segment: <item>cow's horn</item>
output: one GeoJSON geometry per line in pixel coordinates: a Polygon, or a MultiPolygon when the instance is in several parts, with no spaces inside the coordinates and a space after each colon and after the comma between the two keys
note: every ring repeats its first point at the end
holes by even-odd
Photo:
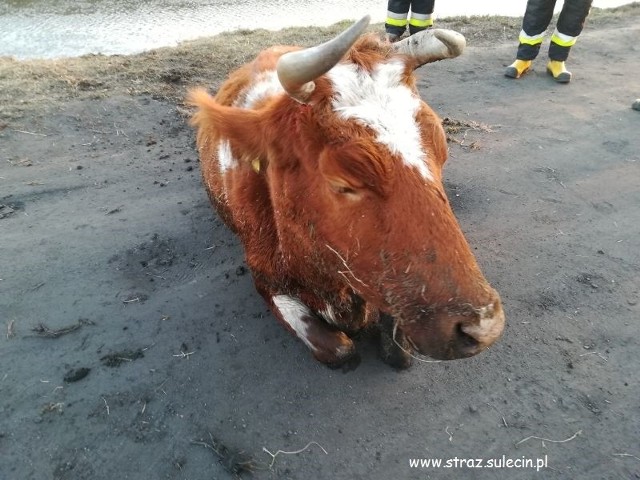
{"type": "Polygon", "coordinates": [[[413,35],[393,44],[393,49],[399,53],[405,54],[415,59],[417,68],[425,64],[448,58],[453,58],[459,56],[466,45],[466,41],[463,35],[452,30],[442,29],[428,29],[413,35]]]}
{"type": "Polygon", "coordinates": [[[335,66],[368,26],[371,17],[367,15],[334,38],[320,45],[302,50],[287,53],[281,56],[277,64],[277,72],[280,82],[287,93],[292,97],[302,103],[306,102],[315,88],[314,80],[328,71],[335,66]]]}

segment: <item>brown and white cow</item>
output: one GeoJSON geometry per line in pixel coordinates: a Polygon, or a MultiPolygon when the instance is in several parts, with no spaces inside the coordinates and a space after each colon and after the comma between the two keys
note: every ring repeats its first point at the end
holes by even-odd
{"type": "Polygon", "coordinates": [[[190,92],[189,103],[197,107],[191,123],[195,126],[204,182],[212,203],[229,227],[241,238],[256,287],[278,319],[309,347],[316,359],[330,366],[351,366],[358,357],[351,336],[367,327],[379,328],[383,359],[396,367],[408,367],[414,352],[442,360],[473,356],[490,346],[502,333],[505,318],[499,295],[485,280],[453,214],[442,184],[442,169],[447,157],[447,145],[440,119],[418,96],[413,70],[426,63],[459,55],[465,43],[460,33],[444,30],[428,30],[393,45],[372,34],[362,35],[369,21],[367,16],[329,42],[309,49],[279,46],[263,50],[254,61],[233,72],[213,99],[203,88],[190,92]]]}

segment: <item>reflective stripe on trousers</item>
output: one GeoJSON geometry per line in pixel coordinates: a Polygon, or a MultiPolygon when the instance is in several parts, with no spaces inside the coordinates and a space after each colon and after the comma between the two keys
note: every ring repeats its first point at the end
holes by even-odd
{"type": "MultiPolygon", "coordinates": [[[[575,44],[577,37],[581,33],[593,0],[565,0],[557,22],[556,29],[552,37],[549,49],[549,57],[553,60],[563,61],[567,59],[571,47],[575,44]]],[[[546,30],[552,18],[556,0],[529,0],[527,6],[519,39],[520,42],[517,55],[517,59],[532,60],[537,56],[546,30]]]]}
{"type": "Polygon", "coordinates": [[[387,17],[385,25],[386,32],[398,35],[402,35],[409,23],[410,33],[421,30],[433,25],[432,17],[435,0],[388,0],[387,17]],[[411,16],[408,15],[411,10],[411,16]]]}

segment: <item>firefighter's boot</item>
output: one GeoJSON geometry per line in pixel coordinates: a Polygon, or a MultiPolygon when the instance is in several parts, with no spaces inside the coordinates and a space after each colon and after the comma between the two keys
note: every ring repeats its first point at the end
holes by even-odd
{"type": "Polygon", "coordinates": [[[505,76],[512,78],[518,79],[530,69],[532,61],[530,60],[522,60],[518,59],[505,69],[505,76]]]}
{"type": "Polygon", "coordinates": [[[568,83],[571,81],[572,75],[567,69],[566,71],[565,62],[563,61],[558,61],[550,60],[547,65],[547,72],[552,75],[556,82],[561,83],[568,83]]]}

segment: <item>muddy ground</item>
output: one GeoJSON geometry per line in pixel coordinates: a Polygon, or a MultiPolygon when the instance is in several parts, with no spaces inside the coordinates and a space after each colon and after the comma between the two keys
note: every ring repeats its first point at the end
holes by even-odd
{"type": "Polygon", "coordinates": [[[517,82],[501,75],[516,53],[517,21],[494,31],[490,41],[472,41],[462,57],[418,70],[421,94],[450,125],[451,153],[445,172],[447,192],[486,276],[501,293],[509,322],[502,340],[480,356],[455,362],[419,363],[400,373],[379,361],[374,344],[360,339],[363,361],[354,372],[332,371],[314,361],[304,346],[277,324],[252,286],[239,243],[212,212],[201,184],[193,135],[176,100],[195,78],[163,66],[154,71],[168,89],[164,94],[126,76],[126,58],[89,58],[84,61],[124,65],[120,89],[107,88],[90,75],[72,77],[63,69],[77,60],[56,63],[0,61],[0,90],[4,88],[0,134],[0,479],[228,479],[236,474],[257,479],[494,479],[627,479],[640,477],[640,402],[638,325],[640,284],[640,113],[629,107],[640,94],[640,8],[636,5],[588,24],[569,60],[575,81],[558,86],[544,71],[544,58],[539,58],[532,73],[517,82]],[[456,468],[411,468],[410,459],[480,459],[484,461],[510,459],[547,459],[543,470],[516,468],[456,468]]]}

